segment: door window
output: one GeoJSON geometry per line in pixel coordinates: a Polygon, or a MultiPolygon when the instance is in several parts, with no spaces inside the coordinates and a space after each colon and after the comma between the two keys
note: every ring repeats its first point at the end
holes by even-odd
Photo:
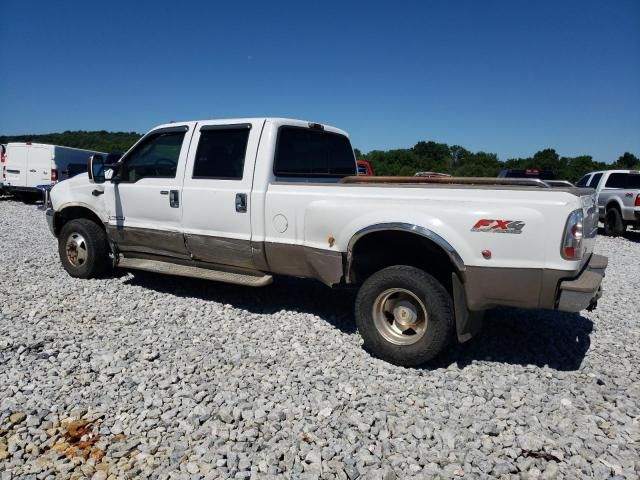
{"type": "Polygon", "coordinates": [[[589,185],[590,187],[596,189],[601,179],[603,174],[601,173],[599,173],[594,175],[589,183],[589,185]]]}
{"type": "Polygon", "coordinates": [[[202,127],[194,164],[193,179],[215,179],[242,180],[247,144],[250,130],[248,125],[240,126],[206,126],[202,127]]]}
{"type": "Polygon", "coordinates": [[[583,176],[576,184],[577,187],[585,187],[588,185],[590,177],[589,173],[588,175],[583,176]]]}
{"type": "Polygon", "coordinates": [[[182,144],[186,131],[179,131],[161,132],[147,136],[123,161],[124,162],[118,174],[120,181],[125,182],[136,182],[143,178],[175,178],[182,144]]]}

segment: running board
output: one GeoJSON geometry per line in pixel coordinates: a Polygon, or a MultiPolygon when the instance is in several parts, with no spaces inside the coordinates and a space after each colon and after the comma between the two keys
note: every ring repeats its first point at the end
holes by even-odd
{"type": "Polygon", "coordinates": [[[266,274],[260,275],[261,271],[255,275],[240,273],[228,272],[165,262],[155,260],[121,257],[118,264],[119,268],[140,270],[177,276],[189,277],[255,287],[261,287],[272,283],[273,277],[266,274]]]}

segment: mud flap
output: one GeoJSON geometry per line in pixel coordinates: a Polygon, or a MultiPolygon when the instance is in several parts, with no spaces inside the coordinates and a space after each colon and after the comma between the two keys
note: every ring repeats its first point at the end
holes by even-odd
{"type": "Polygon", "coordinates": [[[452,283],[457,339],[461,344],[469,340],[481,330],[483,322],[484,311],[478,311],[472,312],[467,307],[466,297],[464,287],[456,273],[452,273],[452,283]]]}

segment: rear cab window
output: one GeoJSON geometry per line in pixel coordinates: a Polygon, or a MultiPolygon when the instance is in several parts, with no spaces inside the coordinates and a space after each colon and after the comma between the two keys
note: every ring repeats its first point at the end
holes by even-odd
{"type": "Polygon", "coordinates": [[[275,176],[280,180],[298,181],[302,178],[329,181],[357,174],[355,157],[349,140],[346,136],[336,133],[318,129],[290,126],[283,126],[279,128],[273,170],[275,176]]]}

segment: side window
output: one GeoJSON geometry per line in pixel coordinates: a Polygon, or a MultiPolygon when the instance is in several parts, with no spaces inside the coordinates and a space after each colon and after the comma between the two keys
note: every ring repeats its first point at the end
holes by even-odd
{"type": "Polygon", "coordinates": [[[626,188],[627,183],[626,179],[627,179],[628,174],[622,173],[611,173],[608,178],[605,186],[609,188],[626,188]]]}
{"type": "Polygon", "coordinates": [[[640,174],[629,174],[627,178],[627,184],[626,188],[631,189],[640,189],[640,174]]]}
{"type": "Polygon", "coordinates": [[[594,189],[597,188],[598,184],[599,184],[603,174],[601,173],[599,173],[594,175],[589,183],[589,186],[594,189]]]}
{"type": "Polygon", "coordinates": [[[274,166],[274,175],[281,177],[333,178],[340,178],[357,174],[355,157],[348,138],[342,135],[329,132],[298,127],[281,127],[279,131],[274,166]]]}
{"type": "Polygon", "coordinates": [[[590,174],[583,176],[576,184],[577,187],[586,187],[588,184],[588,180],[589,182],[590,174]]]}
{"type": "Polygon", "coordinates": [[[247,145],[249,134],[249,125],[242,126],[202,127],[194,164],[193,179],[221,179],[242,180],[247,145]]]}
{"type": "Polygon", "coordinates": [[[143,178],[175,178],[180,153],[183,141],[186,131],[172,131],[168,132],[161,132],[150,135],[139,144],[125,159],[122,167],[118,175],[123,182],[136,182],[143,178]]]}

